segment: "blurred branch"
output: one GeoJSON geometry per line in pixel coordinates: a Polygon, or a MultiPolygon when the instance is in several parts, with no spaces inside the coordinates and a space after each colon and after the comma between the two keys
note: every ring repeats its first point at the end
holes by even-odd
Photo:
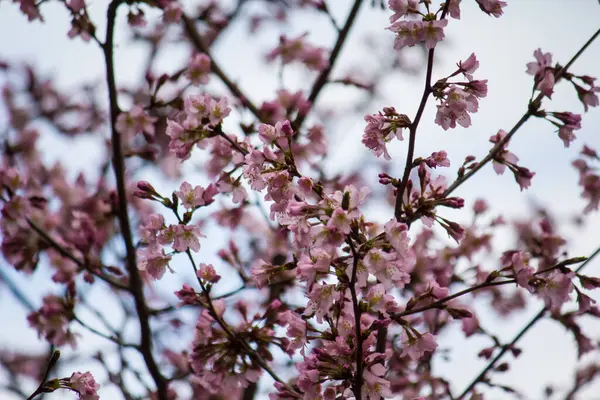
{"type": "Polygon", "coordinates": [[[104,54],[106,70],[106,77],[109,95],[111,133],[113,157],[113,168],[117,184],[118,206],[118,218],[126,249],[127,268],[129,275],[129,287],[134,299],[140,325],[141,337],[140,350],[149,371],[156,385],[159,400],[167,400],[168,398],[166,382],[159,369],[152,352],[152,336],[149,321],[149,314],[144,295],[142,280],[137,267],[135,247],[133,245],[132,236],[127,207],[127,196],[125,178],[125,164],[122,152],[121,136],[116,129],[116,120],[120,112],[118,104],[114,70],[113,47],[115,21],[118,7],[122,4],[124,0],[113,0],[108,7],[107,14],[107,24],[106,39],[102,47],[104,54]]]}
{"type": "MultiPolygon", "coordinates": [[[[329,63],[327,67],[321,71],[312,87],[308,100],[311,105],[311,110],[314,106],[314,104],[322,90],[325,86],[333,69],[348,36],[350,30],[356,20],[357,14],[364,0],[355,0],[344,25],[339,34],[336,42],[329,58],[329,63]]],[[[310,110],[308,112],[299,114],[293,122],[292,127],[294,131],[298,131],[307,117],[310,110]]]]}
{"type": "Polygon", "coordinates": [[[195,25],[194,21],[190,19],[187,15],[183,14],[182,19],[185,30],[196,49],[207,55],[211,60],[211,71],[216,74],[232,93],[257,119],[262,120],[260,111],[241,90],[225,73],[211,54],[207,46],[203,42],[202,38],[195,25]]]}

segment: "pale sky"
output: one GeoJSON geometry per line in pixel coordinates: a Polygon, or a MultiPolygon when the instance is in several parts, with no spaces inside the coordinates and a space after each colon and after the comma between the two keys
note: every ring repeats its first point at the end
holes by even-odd
{"type": "MultiPolygon", "coordinates": [[[[474,115],[472,128],[444,131],[433,123],[435,108],[430,101],[419,129],[415,154],[424,155],[444,149],[453,163],[452,174],[467,154],[483,157],[489,148],[488,138],[499,129],[509,130],[526,109],[533,79],[525,73],[525,64],[533,60],[533,51],[538,48],[552,53],[555,60],[564,65],[600,26],[600,6],[596,0],[509,0],[503,17],[495,19],[482,13],[472,0],[464,0],[461,21],[451,20],[446,31],[446,42],[436,52],[435,76],[451,74],[456,63],[474,52],[481,64],[475,78],[489,80],[488,97],[480,101],[480,111],[474,115]]],[[[498,177],[488,167],[454,193],[471,205],[475,198],[484,197],[491,203],[493,213],[515,218],[528,215],[532,201],[546,206],[565,222],[563,231],[569,240],[569,255],[589,255],[600,243],[599,214],[590,214],[583,228],[576,228],[566,222],[585,205],[577,185],[577,173],[570,165],[585,143],[600,150],[600,111],[597,107],[583,116],[582,129],[576,132],[578,139],[566,150],[548,122],[531,120],[516,135],[509,147],[521,159],[521,163],[536,173],[532,188],[521,193],[511,174],[498,177]]],[[[16,5],[2,0],[0,4],[0,59],[32,62],[36,69],[54,77],[65,88],[73,87],[82,81],[102,81],[104,76],[103,58],[96,44],[67,39],[68,17],[62,8],[52,4],[42,8],[47,23],[28,24],[16,5]]],[[[507,373],[493,375],[496,381],[512,384],[530,400],[543,399],[543,386],[549,382],[560,388],[568,388],[577,361],[574,340],[557,322],[545,321],[538,324],[520,343],[525,352],[516,360],[506,356],[512,367],[507,373]]],[[[271,98],[278,85],[277,69],[264,64],[263,54],[278,41],[279,31],[272,29],[248,40],[246,24],[235,24],[219,42],[214,54],[227,73],[236,80],[255,103],[271,98]]],[[[459,393],[485,364],[475,355],[490,343],[485,339],[465,340],[457,322],[454,328],[440,339],[440,346],[452,348],[450,362],[438,361],[434,367],[452,382],[454,393],[459,393]]],[[[361,48],[365,34],[373,35],[384,51],[392,53],[392,33],[384,30],[390,13],[372,9],[366,0],[334,76],[362,64],[368,71],[377,68],[377,62],[366,59],[361,48]]],[[[349,160],[363,160],[372,157],[359,142],[364,128],[363,116],[347,112],[330,125],[331,156],[328,164],[336,171],[343,171],[349,160]]],[[[375,114],[382,106],[393,106],[402,113],[414,115],[421,94],[424,71],[415,76],[396,75],[385,79],[382,94],[366,110],[375,114]]],[[[0,334],[0,348],[40,349],[35,333],[27,327],[21,310],[7,292],[0,290],[0,314],[5,322],[0,334]]],[[[71,168],[84,169],[102,158],[93,140],[83,139],[74,145],[65,141],[41,140],[49,147],[46,156],[49,160],[59,159],[71,168]]],[[[118,84],[135,81],[145,61],[144,49],[130,44],[123,32],[125,13],[121,9],[115,55],[118,84]]],[[[479,313],[481,324],[507,342],[538,311],[540,303],[533,301],[529,311],[501,321],[494,313],[479,313]]],[[[289,35],[311,30],[310,41],[330,48],[335,39],[326,19],[304,13],[285,28],[289,35]]],[[[573,90],[565,82],[558,87],[548,110],[584,112],[573,90]]],[[[600,42],[595,42],[573,67],[572,72],[600,77],[600,42]]],[[[321,95],[320,104],[335,108],[347,106],[355,95],[344,88],[336,88],[321,95]]],[[[182,47],[175,44],[164,53],[160,67],[167,71],[176,69],[189,56],[182,47]]],[[[285,73],[285,83],[292,88],[305,88],[315,77],[292,70],[285,73]]],[[[398,174],[403,166],[406,141],[389,146],[394,169],[398,174]]],[[[102,32],[106,1],[94,0],[89,11],[102,32]]],[[[328,0],[337,20],[342,21],[351,2],[347,0],[328,0]]],[[[47,276],[36,275],[31,283],[22,276],[11,274],[18,282],[38,288],[47,287],[47,276]]],[[[599,341],[600,323],[586,320],[584,331],[595,340],[599,341]]],[[[581,393],[579,398],[589,400],[600,399],[600,385],[581,393]]],[[[600,275],[599,259],[585,270],[589,275],[600,275]]],[[[508,398],[500,390],[494,390],[485,398],[494,400],[508,398]]],[[[106,348],[106,341],[91,339],[83,349],[99,345],[106,348]]],[[[389,214],[372,209],[375,219],[389,218],[389,214]]],[[[47,397],[51,399],[70,398],[64,391],[47,397]]],[[[113,398],[108,391],[101,391],[101,398],[113,398]]],[[[583,361],[600,361],[596,354],[583,361]]],[[[418,52],[412,50],[407,56],[418,58],[418,52]]],[[[168,293],[170,288],[158,287],[159,292],[168,293]]],[[[173,278],[166,286],[179,281],[173,278]]],[[[599,301],[599,293],[591,293],[599,301]]],[[[0,268],[7,268],[3,259],[0,268]]]]}

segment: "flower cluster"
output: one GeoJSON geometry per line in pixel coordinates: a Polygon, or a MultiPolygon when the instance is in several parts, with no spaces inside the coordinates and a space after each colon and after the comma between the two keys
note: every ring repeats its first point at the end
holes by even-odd
{"type": "Polygon", "coordinates": [[[231,111],[225,97],[218,100],[207,94],[200,94],[187,96],[184,101],[185,108],[183,114],[179,116],[178,120],[168,120],[166,133],[170,137],[169,148],[172,154],[183,160],[188,159],[191,155],[191,151],[194,145],[203,146],[207,144],[201,142],[205,139],[212,138],[218,134],[223,119],[227,117],[231,111]]]}
{"type": "Polygon", "coordinates": [[[383,155],[386,160],[391,159],[386,147],[386,143],[391,141],[394,137],[399,140],[403,140],[402,129],[410,127],[410,120],[405,114],[398,114],[396,110],[392,107],[385,107],[381,113],[370,115],[366,115],[364,118],[367,123],[362,139],[362,143],[371,150],[376,157],[383,155]]]}
{"type": "Polygon", "coordinates": [[[588,203],[584,209],[584,213],[588,213],[593,210],[597,210],[600,204],[600,174],[598,174],[598,168],[588,165],[592,162],[598,163],[600,158],[595,150],[585,145],[580,154],[582,156],[573,162],[573,166],[578,170],[579,176],[579,184],[583,190],[582,196],[588,203]]]}
{"type": "Polygon", "coordinates": [[[480,65],[476,58],[475,54],[471,54],[466,60],[458,63],[458,69],[448,77],[440,80],[433,86],[433,95],[442,102],[437,105],[437,111],[435,123],[439,125],[445,130],[451,128],[455,128],[457,123],[465,128],[471,126],[471,119],[470,114],[478,111],[479,106],[478,99],[482,98],[487,96],[487,80],[474,80],[472,75],[480,65]],[[448,83],[448,79],[460,74],[467,78],[467,82],[448,83]]]}
{"type": "Polygon", "coordinates": [[[272,61],[279,57],[284,65],[297,61],[303,64],[309,68],[316,71],[320,71],[328,67],[329,63],[327,50],[323,48],[313,46],[306,42],[307,33],[294,38],[289,38],[284,35],[280,36],[280,44],[267,55],[267,60],[272,61]]]}

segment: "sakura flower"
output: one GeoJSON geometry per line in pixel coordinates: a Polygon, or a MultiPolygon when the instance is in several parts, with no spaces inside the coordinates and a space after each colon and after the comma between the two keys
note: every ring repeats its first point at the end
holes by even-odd
{"type": "Polygon", "coordinates": [[[231,109],[228,105],[227,98],[223,97],[217,101],[212,101],[210,105],[208,118],[211,124],[215,126],[219,125],[230,113],[231,109]]]}
{"type": "Polygon", "coordinates": [[[99,398],[97,392],[100,386],[95,380],[90,372],[81,373],[79,372],[74,372],[69,379],[69,386],[72,390],[78,392],[80,400],[98,400],[99,398]]]}
{"type": "Polygon", "coordinates": [[[297,61],[305,64],[308,68],[316,71],[320,71],[326,68],[329,64],[326,49],[315,47],[306,42],[306,34],[291,39],[284,35],[280,36],[280,44],[267,55],[267,60],[271,61],[279,57],[281,58],[283,64],[288,64],[297,61]]]}
{"type": "Polygon", "coordinates": [[[174,24],[178,23],[181,19],[182,13],[182,8],[181,4],[177,1],[173,1],[168,3],[164,9],[163,14],[163,21],[168,24],[170,23],[174,24]]]}
{"type": "Polygon", "coordinates": [[[364,258],[364,264],[372,274],[376,276],[379,281],[383,284],[386,289],[394,287],[402,288],[406,284],[410,282],[410,275],[402,269],[402,261],[396,258],[396,254],[383,252],[381,249],[371,249],[364,258]]]}
{"type": "Polygon", "coordinates": [[[198,227],[194,225],[185,225],[179,224],[175,226],[175,234],[173,246],[173,249],[177,251],[183,251],[192,250],[196,252],[199,251],[200,247],[199,237],[206,237],[201,234],[198,227]]]}
{"type": "Polygon", "coordinates": [[[395,218],[386,223],[384,227],[386,233],[386,237],[391,244],[398,253],[402,254],[407,253],[409,248],[408,227],[406,224],[397,222],[395,218]]]}
{"type": "Polygon", "coordinates": [[[204,188],[200,186],[193,187],[188,182],[184,181],[180,186],[180,190],[175,192],[175,195],[179,198],[186,209],[193,209],[193,208],[205,205],[206,203],[203,197],[204,193],[204,188]]]}
{"type": "Polygon", "coordinates": [[[171,256],[165,254],[163,250],[157,245],[151,245],[144,249],[138,250],[138,269],[148,272],[153,279],[157,280],[161,279],[169,266],[171,256]]]}
{"type": "Polygon", "coordinates": [[[287,333],[287,337],[292,339],[287,347],[288,351],[292,350],[296,350],[301,348],[305,345],[306,341],[306,322],[296,313],[290,310],[288,310],[279,314],[278,317],[279,324],[283,326],[288,326],[287,333]]]}
{"type": "Polygon", "coordinates": [[[387,316],[388,311],[392,311],[398,307],[395,301],[394,296],[387,294],[385,288],[383,284],[378,284],[371,287],[365,298],[367,300],[369,308],[373,310],[381,313],[387,316]]]}
{"type": "Polygon", "coordinates": [[[503,13],[503,9],[508,4],[504,1],[496,0],[476,0],[481,10],[489,15],[493,15],[494,17],[499,18],[503,13]]]}
{"type": "Polygon", "coordinates": [[[573,290],[573,286],[571,282],[572,274],[565,274],[555,270],[546,278],[544,278],[541,284],[537,288],[536,294],[542,297],[548,309],[552,312],[559,312],[563,304],[569,300],[570,294],[573,290]]]}
{"type": "Polygon", "coordinates": [[[36,329],[39,336],[43,335],[48,342],[56,346],[62,346],[69,343],[74,349],[76,345],[75,337],[69,328],[70,317],[72,319],[72,304],[68,304],[64,299],[54,295],[48,295],[43,298],[43,305],[39,310],[32,312],[27,316],[27,320],[30,326],[36,329]]]}
{"type": "Polygon", "coordinates": [[[306,281],[309,289],[319,276],[324,276],[329,272],[332,259],[332,255],[324,250],[320,249],[316,249],[311,252],[311,256],[303,253],[298,261],[296,271],[298,278],[302,281],[306,281]]]}
{"type": "MultiPolygon", "coordinates": [[[[372,399],[389,398],[393,396],[390,387],[390,382],[384,378],[387,371],[385,366],[378,362],[371,365],[363,371],[364,384],[362,388],[362,398],[367,399],[372,399]]],[[[372,355],[367,358],[367,363],[370,364],[370,359],[372,355]]]]}
{"type": "Polygon", "coordinates": [[[535,271],[534,267],[529,266],[528,261],[525,257],[523,252],[519,251],[512,255],[511,259],[513,271],[518,285],[528,290],[533,293],[535,289],[529,284],[529,280],[533,275],[535,271]]]}
{"type": "Polygon", "coordinates": [[[422,23],[422,34],[421,32],[422,39],[421,41],[425,43],[425,47],[429,49],[433,49],[436,45],[436,44],[444,39],[444,33],[443,29],[447,26],[448,22],[445,18],[444,20],[424,21],[422,23]]]}
{"type": "Polygon", "coordinates": [[[336,294],[335,285],[315,283],[308,294],[309,301],[306,307],[304,314],[306,316],[311,316],[315,315],[319,323],[323,323],[323,317],[328,314],[334,300],[334,295],[336,294]]]}
{"type": "Polygon", "coordinates": [[[469,114],[478,111],[478,102],[475,96],[455,86],[451,86],[445,95],[445,99],[441,104],[437,105],[438,110],[435,119],[435,123],[439,125],[445,130],[456,127],[456,123],[466,128],[471,125],[471,119],[469,114]]]}
{"type": "Polygon", "coordinates": [[[459,68],[458,72],[463,74],[469,81],[473,81],[473,73],[477,70],[479,66],[479,62],[473,52],[465,61],[461,61],[457,64],[459,68]]]}
{"type": "Polygon", "coordinates": [[[154,123],[157,121],[157,117],[150,117],[141,106],[136,105],[128,112],[123,112],[118,115],[116,123],[116,130],[123,135],[132,136],[139,132],[144,132],[151,137],[153,137],[155,133],[154,123]]]}
{"type": "MultiPolygon", "coordinates": [[[[209,81],[209,74],[211,71],[211,61],[209,56],[203,53],[197,53],[192,56],[190,60],[188,68],[186,73],[186,77],[191,81],[193,85],[198,86],[202,84],[207,84],[209,81]]],[[[181,17],[181,10],[180,5],[177,12],[177,10],[171,11],[175,14],[179,14],[181,17]]],[[[165,9],[165,16],[167,12],[165,9]]]]}
{"type": "Polygon", "coordinates": [[[340,208],[336,208],[333,213],[330,219],[328,220],[327,225],[330,228],[335,228],[340,232],[346,235],[350,234],[351,228],[351,219],[349,216],[347,211],[340,208]]]}
{"type": "Polygon", "coordinates": [[[221,278],[221,276],[217,274],[215,269],[212,264],[207,264],[201,263],[198,268],[197,277],[207,282],[213,283],[217,283],[221,278]]]}
{"type": "Polygon", "coordinates": [[[584,106],[585,112],[588,112],[589,107],[597,107],[600,103],[598,96],[599,95],[595,94],[600,92],[600,87],[593,85],[595,78],[590,78],[589,81],[590,88],[586,89],[576,84],[574,84],[578,97],[584,106]]]}
{"type": "Polygon", "coordinates": [[[407,331],[403,331],[403,347],[401,356],[407,356],[414,361],[419,360],[423,357],[425,353],[431,353],[437,348],[437,344],[435,338],[431,333],[419,334],[415,332],[408,334],[407,331]]]}
{"type": "Polygon", "coordinates": [[[395,12],[390,18],[390,23],[393,23],[402,17],[410,13],[414,13],[418,12],[418,8],[419,0],[389,0],[388,3],[389,9],[395,12]]]}
{"type": "Polygon", "coordinates": [[[543,53],[541,49],[539,48],[534,51],[535,62],[531,62],[527,64],[527,73],[534,76],[539,79],[541,79],[547,69],[552,67],[552,53],[543,53]]]}
{"type": "Polygon", "coordinates": [[[449,167],[450,165],[450,161],[447,157],[447,153],[443,150],[439,152],[433,152],[430,157],[428,157],[424,160],[427,165],[431,168],[435,168],[439,166],[442,167],[449,167]]]}

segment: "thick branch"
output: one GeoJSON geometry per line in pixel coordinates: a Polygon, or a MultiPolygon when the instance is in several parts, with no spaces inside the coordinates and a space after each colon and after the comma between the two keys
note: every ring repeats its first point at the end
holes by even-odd
{"type": "Polygon", "coordinates": [[[350,286],[355,322],[356,348],[356,373],[354,379],[354,394],[356,400],[362,400],[363,369],[363,344],[361,330],[361,311],[356,291],[357,273],[359,260],[359,256],[350,238],[348,239],[348,243],[352,251],[353,257],[353,265],[350,286]]]}
{"type": "Polygon", "coordinates": [[[114,71],[113,50],[113,41],[115,21],[117,10],[123,0],[113,0],[110,4],[107,11],[107,25],[106,38],[103,48],[106,67],[106,78],[108,86],[110,111],[110,120],[113,158],[112,162],[117,185],[118,205],[118,218],[126,250],[126,261],[129,278],[129,288],[134,298],[136,310],[139,318],[141,335],[140,350],[149,371],[156,385],[159,400],[167,400],[167,384],[159,369],[152,353],[152,336],[149,321],[149,314],[144,296],[143,283],[137,267],[136,254],[132,239],[132,233],[128,215],[125,176],[125,164],[122,152],[121,136],[116,129],[116,122],[119,111],[114,71]]]}

